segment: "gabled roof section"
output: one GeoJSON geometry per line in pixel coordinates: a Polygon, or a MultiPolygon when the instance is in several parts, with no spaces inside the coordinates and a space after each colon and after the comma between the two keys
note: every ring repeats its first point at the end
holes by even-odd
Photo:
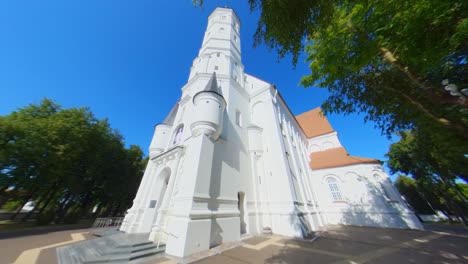
{"type": "Polygon", "coordinates": [[[330,133],[335,131],[334,130],[331,125],[323,114],[320,107],[315,108],[309,111],[296,116],[295,118],[308,138],[311,138],[330,133]]]}
{"type": "Polygon", "coordinates": [[[176,102],[176,103],[173,107],[169,113],[163,121],[162,123],[165,124],[169,125],[173,125],[175,119],[179,106],[179,102],[176,102]]]}
{"type": "Polygon", "coordinates": [[[339,148],[334,148],[316,152],[311,153],[311,157],[310,166],[312,170],[324,169],[329,168],[360,164],[381,164],[381,161],[375,159],[359,157],[349,155],[345,148],[341,147],[337,147],[339,148]]]}

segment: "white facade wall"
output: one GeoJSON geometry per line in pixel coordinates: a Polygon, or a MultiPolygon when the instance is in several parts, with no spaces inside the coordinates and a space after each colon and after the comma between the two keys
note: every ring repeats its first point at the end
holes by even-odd
{"type": "Polygon", "coordinates": [[[312,171],[310,167],[310,153],[341,146],[336,132],[310,139],[306,137],[293,115],[273,85],[245,73],[241,62],[239,20],[231,9],[218,8],[210,15],[207,30],[198,56],[193,62],[188,81],[182,89],[181,99],[166,119],[166,123],[157,125],[150,148],[150,159],[132,207],[128,211],[121,229],[130,233],[150,233],[150,240],[166,242],[166,253],[181,257],[205,250],[226,242],[240,240],[242,235],[261,233],[269,229],[274,233],[294,237],[307,237],[311,232],[330,224],[343,224],[416,228],[420,228],[419,222],[406,207],[380,166],[360,165],[312,171]],[[336,178],[343,200],[334,201],[326,180],[328,176],[336,178]],[[207,91],[206,87],[215,77],[218,91],[207,91]]]}
{"type": "Polygon", "coordinates": [[[325,217],[328,224],[336,224],[383,227],[400,228],[422,229],[421,225],[412,211],[410,211],[398,192],[392,184],[380,165],[372,164],[360,164],[312,171],[312,180],[314,185],[318,187],[318,201],[321,206],[321,210],[325,217]],[[335,178],[342,197],[342,200],[334,200],[331,193],[328,178],[335,178]]]}
{"type": "Polygon", "coordinates": [[[341,144],[338,138],[337,133],[338,132],[333,132],[326,134],[322,135],[312,138],[308,139],[308,149],[309,153],[315,152],[322,151],[339,147],[341,147],[341,144]]]}

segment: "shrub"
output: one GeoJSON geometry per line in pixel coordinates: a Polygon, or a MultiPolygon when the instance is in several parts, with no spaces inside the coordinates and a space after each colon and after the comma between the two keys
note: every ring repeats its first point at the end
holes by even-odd
{"type": "Polygon", "coordinates": [[[47,210],[45,211],[44,211],[40,214],[37,216],[36,221],[37,225],[47,225],[51,223],[55,217],[55,211],[53,210],[47,210]]]}
{"type": "Polygon", "coordinates": [[[17,210],[20,205],[21,207],[21,203],[23,203],[19,200],[10,200],[3,205],[1,209],[8,211],[13,211],[17,210]]]}
{"type": "Polygon", "coordinates": [[[63,222],[66,224],[76,224],[80,220],[80,216],[79,213],[75,212],[69,212],[65,217],[63,222]]]}

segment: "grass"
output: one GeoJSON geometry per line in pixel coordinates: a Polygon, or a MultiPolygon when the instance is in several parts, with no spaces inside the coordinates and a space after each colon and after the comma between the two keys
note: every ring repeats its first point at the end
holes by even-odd
{"type": "Polygon", "coordinates": [[[30,221],[22,222],[7,220],[0,220],[0,231],[13,230],[28,228],[36,226],[36,225],[35,221],[30,221]]]}

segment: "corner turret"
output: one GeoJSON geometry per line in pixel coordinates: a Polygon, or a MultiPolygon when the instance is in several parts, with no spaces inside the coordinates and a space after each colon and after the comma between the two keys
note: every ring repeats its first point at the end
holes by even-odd
{"type": "Polygon", "coordinates": [[[154,158],[156,156],[164,151],[169,141],[170,135],[170,133],[172,126],[165,124],[159,124],[154,127],[156,128],[155,129],[154,134],[150,145],[149,152],[150,159],[154,158]]]}
{"type": "Polygon", "coordinates": [[[216,73],[213,73],[205,88],[201,91],[195,94],[193,98],[195,117],[194,121],[191,126],[192,135],[196,136],[204,134],[216,140],[222,132],[222,126],[223,118],[226,102],[223,96],[219,92],[216,76],[216,73]]]}

